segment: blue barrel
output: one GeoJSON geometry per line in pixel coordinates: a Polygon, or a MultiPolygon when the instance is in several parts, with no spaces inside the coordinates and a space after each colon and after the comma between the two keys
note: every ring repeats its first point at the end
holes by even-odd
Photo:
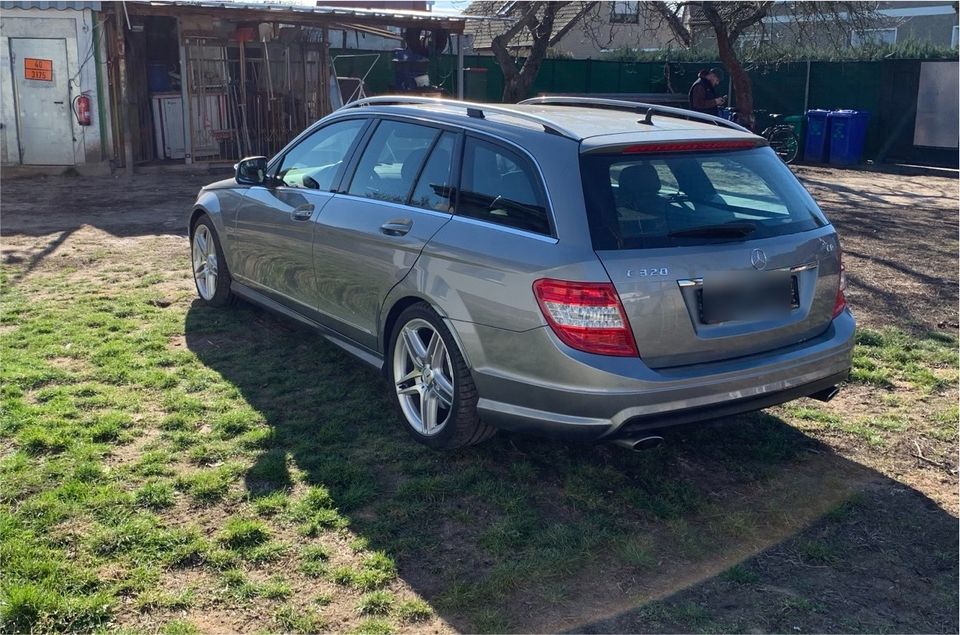
{"type": "Polygon", "coordinates": [[[828,117],[830,141],[829,163],[835,165],[855,165],[860,162],[863,152],[870,113],[866,111],[846,110],[838,110],[830,113],[828,117]]]}
{"type": "Polygon", "coordinates": [[[164,92],[170,90],[170,80],[166,64],[162,63],[149,63],[147,66],[147,81],[149,92],[164,92]]]}
{"type": "Polygon", "coordinates": [[[809,110],[806,114],[807,118],[806,135],[804,147],[804,160],[809,162],[822,163],[827,161],[829,146],[829,138],[828,134],[830,121],[827,116],[831,113],[826,110],[809,110]]]}

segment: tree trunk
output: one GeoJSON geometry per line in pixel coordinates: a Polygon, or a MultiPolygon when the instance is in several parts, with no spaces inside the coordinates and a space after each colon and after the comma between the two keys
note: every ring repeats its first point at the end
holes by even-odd
{"type": "Polygon", "coordinates": [[[546,2],[543,7],[543,16],[538,22],[535,17],[535,7],[529,4],[521,21],[526,24],[533,37],[533,44],[519,71],[507,48],[509,42],[517,33],[516,25],[500,36],[493,39],[491,48],[504,76],[504,87],[502,97],[503,103],[515,103],[526,98],[543,62],[550,43],[557,10],[569,2],[546,2]]]}
{"type": "Polygon", "coordinates": [[[516,103],[527,98],[531,87],[538,74],[544,58],[544,53],[537,55],[532,51],[521,67],[520,72],[505,82],[502,98],[503,103],[516,103]]]}
{"type": "MultiPolygon", "coordinates": [[[[532,78],[528,74],[525,78],[521,72],[509,79],[505,78],[504,84],[504,88],[501,99],[503,103],[516,103],[525,99],[532,83],[532,78]]],[[[538,68],[540,63],[536,63],[538,68]]]]}
{"type": "Polygon", "coordinates": [[[503,101],[508,101],[506,97],[508,93],[517,82],[520,74],[513,57],[507,47],[510,41],[524,26],[523,22],[521,21],[506,32],[494,37],[491,43],[491,49],[497,62],[501,69],[504,80],[504,84],[503,101]]]}
{"type": "Polygon", "coordinates": [[[513,90],[519,80],[519,72],[511,55],[507,49],[494,40],[492,47],[494,55],[502,72],[504,84],[502,99],[503,102],[511,103],[518,100],[509,99],[508,96],[513,94],[513,90]]]}
{"type": "Polygon", "coordinates": [[[753,106],[752,83],[749,76],[739,61],[727,34],[716,29],[719,56],[726,69],[730,74],[736,95],[736,110],[738,123],[753,130],[755,123],[753,112],[753,106]]]}

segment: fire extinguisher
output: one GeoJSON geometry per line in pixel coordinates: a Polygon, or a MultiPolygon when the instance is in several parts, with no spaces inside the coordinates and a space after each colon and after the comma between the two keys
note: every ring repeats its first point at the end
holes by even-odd
{"type": "Polygon", "coordinates": [[[91,125],[91,101],[87,91],[86,91],[75,97],[73,103],[75,116],[79,125],[86,126],[91,125]]]}

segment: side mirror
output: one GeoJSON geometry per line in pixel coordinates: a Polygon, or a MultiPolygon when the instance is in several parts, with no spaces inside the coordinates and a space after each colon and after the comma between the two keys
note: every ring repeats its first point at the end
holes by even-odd
{"type": "Polygon", "coordinates": [[[247,185],[262,185],[266,183],[267,179],[267,158],[263,156],[243,158],[234,166],[235,172],[235,179],[238,184],[247,185]]]}

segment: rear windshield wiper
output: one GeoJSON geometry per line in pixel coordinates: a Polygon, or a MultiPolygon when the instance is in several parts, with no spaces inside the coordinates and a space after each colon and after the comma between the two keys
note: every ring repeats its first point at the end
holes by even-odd
{"type": "Polygon", "coordinates": [[[758,226],[754,223],[742,222],[731,222],[721,224],[707,225],[674,231],[669,233],[667,237],[729,237],[733,238],[747,236],[756,230],[758,226]]]}

